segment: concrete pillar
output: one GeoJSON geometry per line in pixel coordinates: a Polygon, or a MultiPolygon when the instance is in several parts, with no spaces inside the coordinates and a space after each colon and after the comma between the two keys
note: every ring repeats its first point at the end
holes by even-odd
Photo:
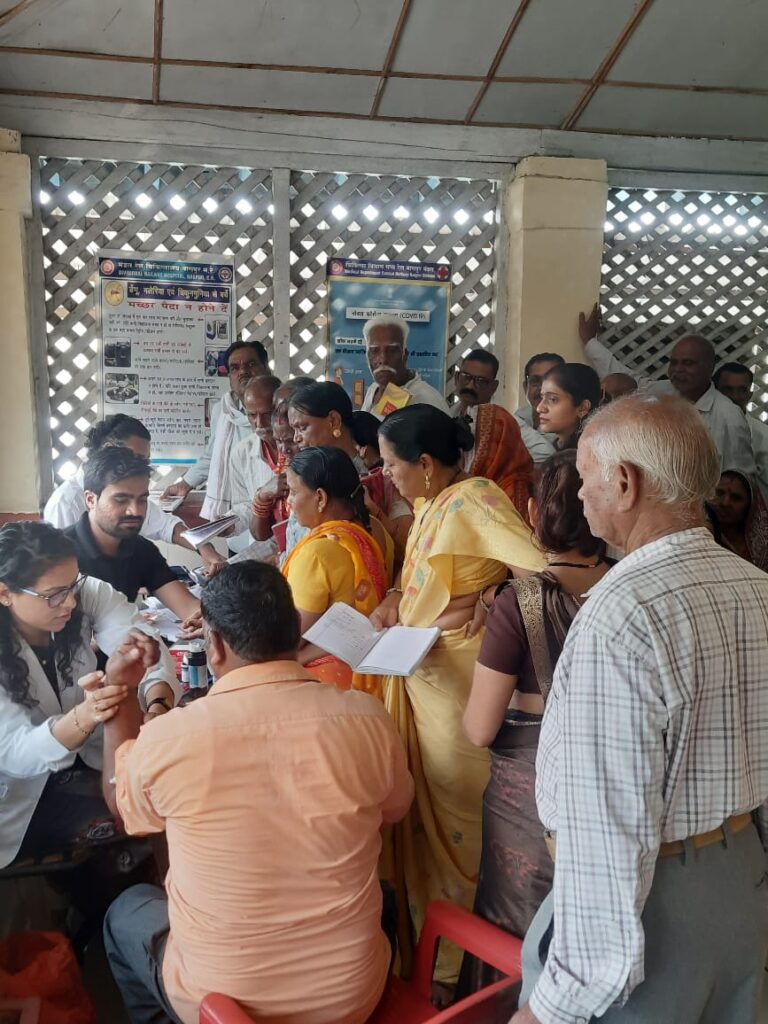
{"type": "Polygon", "coordinates": [[[20,152],[20,133],[0,129],[0,279],[3,295],[3,313],[0,340],[1,365],[0,374],[0,491],[0,513],[39,513],[40,479],[31,353],[31,332],[29,308],[28,265],[25,220],[32,215],[30,162],[28,157],[20,152]]]}
{"type": "Polygon", "coordinates": [[[506,286],[503,321],[496,326],[497,342],[505,369],[506,404],[513,409],[524,400],[522,377],[525,362],[534,354],[544,351],[560,352],[568,361],[584,361],[576,323],[579,311],[588,311],[599,296],[604,226],[607,201],[607,169],[604,161],[567,158],[527,157],[520,162],[505,189],[503,200],[502,228],[505,253],[500,265],[506,286]]]}

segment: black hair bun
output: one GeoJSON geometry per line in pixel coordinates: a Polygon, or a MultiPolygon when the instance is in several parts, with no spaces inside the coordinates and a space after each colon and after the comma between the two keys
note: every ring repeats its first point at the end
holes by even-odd
{"type": "Polygon", "coordinates": [[[474,437],[468,420],[464,417],[458,417],[453,419],[454,433],[455,440],[457,445],[461,451],[470,451],[474,446],[474,437]]]}

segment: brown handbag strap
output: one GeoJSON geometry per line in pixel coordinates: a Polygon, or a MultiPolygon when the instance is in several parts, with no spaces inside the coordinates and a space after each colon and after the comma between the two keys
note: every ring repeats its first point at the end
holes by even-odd
{"type": "Polygon", "coordinates": [[[544,621],[543,592],[541,580],[534,576],[512,580],[511,585],[514,589],[517,597],[525,630],[527,635],[533,666],[542,697],[546,703],[553,679],[553,667],[549,652],[544,621]]]}

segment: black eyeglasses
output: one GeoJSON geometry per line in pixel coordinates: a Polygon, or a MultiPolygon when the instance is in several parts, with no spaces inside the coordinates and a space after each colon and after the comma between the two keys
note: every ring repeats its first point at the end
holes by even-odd
{"type": "Polygon", "coordinates": [[[70,594],[77,595],[85,582],[86,576],[80,574],[75,582],[68,587],[57,590],[50,594],[44,595],[30,589],[21,587],[15,588],[18,592],[31,596],[45,600],[49,607],[54,608],[61,606],[67,599],[70,594]]]}
{"type": "Polygon", "coordinates": [[[461,384],[474,384],[479,387],[494,384],[494,378],[487,378],[483,376],[470,374],[462,370],[456,370],[457,381],[461,384]]]}

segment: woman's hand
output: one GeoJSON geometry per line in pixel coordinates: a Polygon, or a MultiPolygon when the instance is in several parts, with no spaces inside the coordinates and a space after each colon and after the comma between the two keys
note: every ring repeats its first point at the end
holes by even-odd
{"type": "Polygon", "coordinates": [[[112,685],[105,683],[105,676],[103,672],[92,672],[78,679],[78,686],[84,691],[85,697],[84,701],[77,705],[78,719],[78,724],[87,731],[92,731],[101,723],[108,721],[117,713],[119,706],[130,692],[130,687],[122,684],[112,685]]]}
{"type": "Polygon", "coordinates": [[[495,596],[497,587],[494,585],[480,592],[476,601],[473,616],[468,626],[467,635],[472,638],[484,627],[488,612],[492,606],[495,596]]]}
{"type": "Polygon", "coordinates": [[[160,653],[158,641],[137,630],[132,630],[108,660],[106,666],[106,680],[109,685],[122,685],[136,689],[148,669],[158,662],[160,653]]]}
{"type": "Polygon", "coordinates": [[[377,608],[373,611],[368,618],[375,630],[380,631],[398,624],[399,620],[399,608],[402,597],[402,593],[398,591],[393,591],[387,595],[377,608]]]}

